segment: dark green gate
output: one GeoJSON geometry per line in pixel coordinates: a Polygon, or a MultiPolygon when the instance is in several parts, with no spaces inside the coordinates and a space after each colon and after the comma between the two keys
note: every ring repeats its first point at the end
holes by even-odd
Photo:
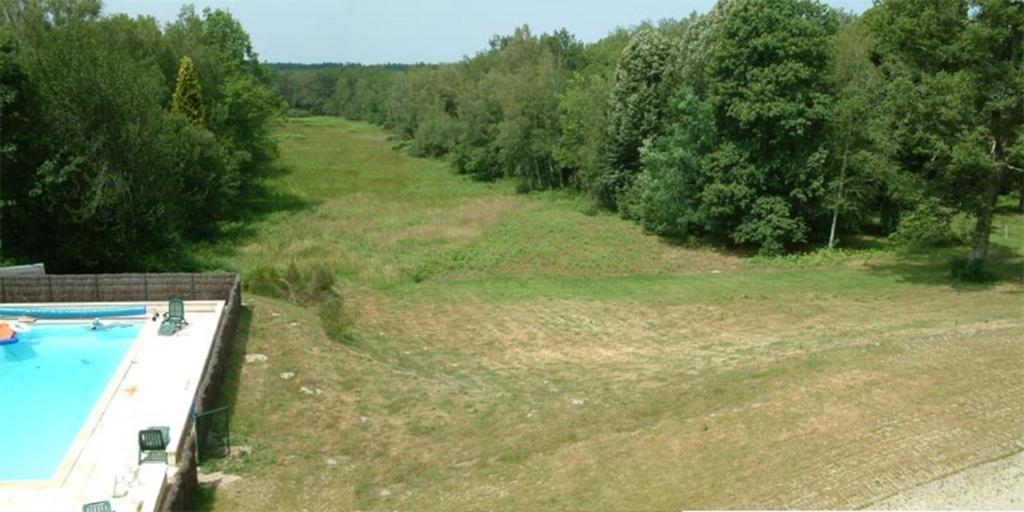
{"type": "Polygon", "coordinates": [[[225,406],[207,411],[199,412],[193,409],[192,414],[196,445],[196,458],[197,464],[207,459],[212,458],[224,457],[230,454],[230,429],[228,407],[225,406]]]}

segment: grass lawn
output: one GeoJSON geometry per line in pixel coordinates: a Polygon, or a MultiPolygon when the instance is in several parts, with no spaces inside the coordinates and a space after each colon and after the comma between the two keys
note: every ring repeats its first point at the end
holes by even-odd
{"type": "Polygon", "coordinates": [[[954,285],[947,279],[946,259],[963,248],[904,254],[879,241],[876,249],[770,260],[674,245],[608,213],[594,214],[583,200],[564,193],[516,195],[510,183],[478,183],[456,175],[444,162],[412,158],[393,150],[384,133],[368,125],[327,118],[289,120],[279,131],[284,172],[272,181],[273,196],[254,208],[260,219],[237,229],[224,243],[200,251],[209,264],[250,274],[259,269],[324,266],[336,273],[351,325],[344,335],[325,333],[318,309],[250,293],[222,402],[231,406],[235,455],[206,463],[203,469],[242,477],[202,491],[202,506],[219,510],[454,510],[640,510],[694,508],[857,508],[926,481],[1019,451],[1024,447],[1024,287],[1021,283],[1024,218],[1004,208],[994,227],[992,251],[1000,281],[983,285],[954,285]],[[266,354],[267,361],[245,363],[245,354],[266,354]]]}

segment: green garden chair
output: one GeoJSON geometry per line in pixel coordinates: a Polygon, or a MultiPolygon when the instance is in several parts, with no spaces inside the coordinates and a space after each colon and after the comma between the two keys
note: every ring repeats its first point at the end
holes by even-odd
{"type": "Polygon", "coordinates": [[[96,502],[90,503],[83,505],[82,510],[84,512],[112,512],[111,504],[107,501],[96,502]]]}
{"type": "Polygon", "coordinates": [[[169,336],[174,334],[188,324],[184,317],[184,302],[180,299],[171,299],[168,304],[168,311],[164,314],[164,319],[159,328],[158,335],[165,336],[169,336]]]}
{"type": "Polygon", "coordinates": [[[167,453],[166,449],[169,443],[169,427],[149,427],[151,428],[139,431],[138,440],[139,446],[138,463],[153,461],[163,462],[167,462],[167,453]]]}

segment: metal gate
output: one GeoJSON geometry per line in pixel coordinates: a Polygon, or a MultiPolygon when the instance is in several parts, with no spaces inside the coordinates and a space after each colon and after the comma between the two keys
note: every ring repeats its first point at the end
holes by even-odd
{"type": "Polygon", "coordinates": [[[197,465],[205,459],[223,457],[230,454],[230,429],[228,408],[226,406],[198,413],[194,408],[192,413],[193,427],[196,434],[195,439],[196,444],[195,449],[197,465]]]}

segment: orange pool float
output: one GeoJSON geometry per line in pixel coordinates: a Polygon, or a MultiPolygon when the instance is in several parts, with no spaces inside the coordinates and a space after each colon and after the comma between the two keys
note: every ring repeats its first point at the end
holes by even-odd
{"type": "Polygon", "coordinates": [[[8,323],[4,322],[0,322],[0,344],[8,344],[13,343],[17,341],[16,333],[8,323]]]}

